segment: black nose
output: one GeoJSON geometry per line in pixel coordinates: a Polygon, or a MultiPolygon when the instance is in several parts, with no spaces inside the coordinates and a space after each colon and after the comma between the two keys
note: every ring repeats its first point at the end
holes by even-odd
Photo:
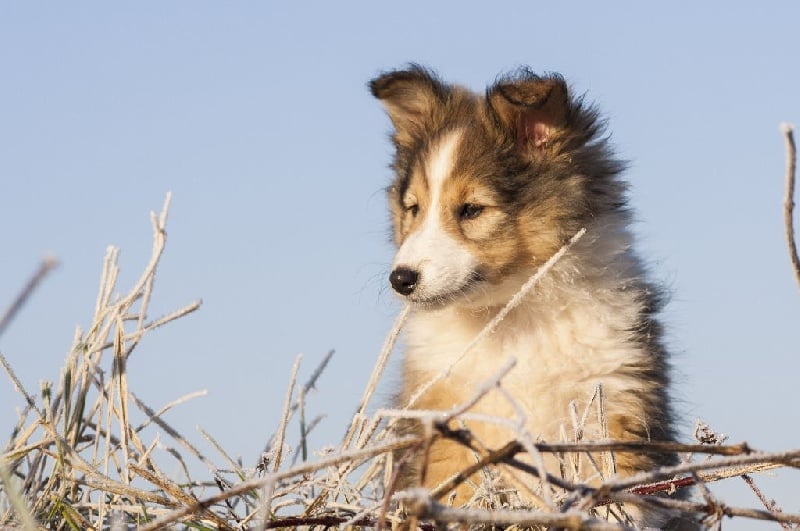
{"type": "Polygon", "coordinates": [[[417,284],[419,276],[417,272],[406,267],[399,267],[390,273],[390,283],[395,291],[402,295],[408,295],[413,292],[417,284]]]}

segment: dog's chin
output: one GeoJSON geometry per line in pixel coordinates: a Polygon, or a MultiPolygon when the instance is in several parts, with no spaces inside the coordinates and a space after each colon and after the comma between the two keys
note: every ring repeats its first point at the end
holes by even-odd
{"type": "Polygon", "coordinates": [[[468,307],[474,304],[473,300],[481,294],[485,288],[485,282],[476,278],[470,278],[470,280],[457,288],[445,292],[433,293],[413,293],[407,296],[401,298],[415,308],[429,310],[434,310],[459,306],[468,307]]]}
{"type": "Polygon", "coordinates": [[[457,305],[459,301],[463,298],[463,295],[456,293],[450,293],[441,295],[418,297],[420,296],[410,296],[402,297],[402,299],[415,309],[426,310],[435,310],[457,305]]]}
{"type": "Polygon", "coordinates": [[[530,276],[530,272],[526,271],[505,278],[498,282],[492,281],[481,275],[475,274],[466,282],[458,288],[445,292],[433,294],[423,292],[414,292],[408,296],[400,297],[414,308],[428,310],[437,310],[449,307],[473,311],[482,311],[492,308],[498,308],[506,305],[530,276]]]}

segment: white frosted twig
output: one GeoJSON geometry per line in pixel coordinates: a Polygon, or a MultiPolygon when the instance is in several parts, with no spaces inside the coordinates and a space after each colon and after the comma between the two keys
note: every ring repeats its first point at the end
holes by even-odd
{"type": "Polygon", "coordinates": [[[293,365],[289,385],[284,402],[283,414],[281,420],[274,445],[274,455],[273,472],[277,472],[281,463],[282,451],[285,440],[285,433],[291,411],[292,399],[294,387],[296,383],[297,375],[302,357],[302,355],[298,355],[293,365]]]}
{"type": "Polygon", "coordinates": [[[356,431],[358,426],[362,423],[367,406],[375,390],[392,352],[410,311],[410,307],[407,304],[396,318],[391,329],[384,342],[378,359],[374,367],[358,408],[352,420],[341,446],[343,448],[349,445],[356,431]]]}
{"type": "Polygon", "coordinates": [[[164,204],[160,215],[151,212],[151,218],[154,233],[152,254],[150,259],[139,279],[127,295],[115,304],[117,310],[119,314],[124,314],[131,305],[139,298],[143,297],[146,287],[152,276],[154,276],[164,250],[166,241],[166,232],[165,225],[169,207],[171,200],[171,192],[167,192],[164,204]]]}
{"type": "MultiPolygon", "coordinates": [[[[123,469],[123,482],[129,483],[130,479],[130,475],[127,466],[130,455],[128,444],[130,426],[128,400],[129,394],[127,380],[126,358],[124,352],[124,326],[121,316],[116,317],[117,326],[113,352],[116,369],[116,378],[118,389],[119,410],[118,419],[120,426],[120,442],[123,455],[122,465],[123,469]]],[[[109,402],[113,406],[113,397],[109,402]]],[[[112,427],[108,425],[109,432],[112,427]]]]}
{"type": "Polygon", "coordinates": [[[515,411],[517,418],[517,425],[518,441],[532,458],[537,468],[541,471],[540,478],[544,503],[550,508],[554,507],[552,493],[552,489],[548,477],[547,470],[542,453],[536,447],[532,440],[532,436],[526,428],[527,420],[527,415],[522,407],[510,392],[503,388],[498,389],[515,411]]]}
{"type": "Polygon", "coordinates": [[[489,323],[485,326],[450,365],[419,388],[411,397],[405,407],[410,408],[436,383],[449,375],[454,367],[470,353],[474,347],[482,342],[487,336],[491,334],[512,310],[518,306],[531,289],[535,286],[586,232],[586,228],[581,228],[575,235],[541,266],[537,270],[521,287],[517,292],[489,323]]]}
{"type": "MultiPolygon", "coordinates": [[[[202,304],[202,300],[197,300],[181,308],[150,322],[142,324],[140,328],[124,337],[125,341],[131,341],[138,342],[145,333],[160,327],[168,323],[191,313],[199,309],[202,304]]],[[[129,346],[127,354],[129,355],[132,348],[129,346]]]]}
{"type": "Polygon", "coordinates": [[[439,414],[438,421],[446,424],[455,417],[464,414],[492,390],[500,387],[502,379],[516,366],[517,362],[516,357],[510,357],[504,364],[495,374],[478,385],[472,398],[461,404],[454,407],[448,411],[439,414]]]}
{"type": "Polygon", "coordinates": [[[789,250],[790,258],[795,278],[800,287],[800,258],[796,247],[793,218],[796,165],[796,147],[793,133],[794,129],[793,125],[786,123],[782,123],[780,127],[784,137],[786,149],[786,165],[784,207],[784,220],[787,243],[789,250]]]}
{"type": "Polygon", "coordinates": [[[209,392],[206,390],[198,390],[186,394],[166,404],[156,411],[132,431],[137,433],[141,431],[152,423],[155,418],[160,418],[171,409],[181,404],[193,399],[206,396],[209,392]]]}
{"type": "Polygon", "coordinates": [[[263,487],[271,482],[276,483],[285,479],[311,473],[317,470],[351,461],[357,461],[408,447],[418,442],[419,438],[414,436],[410,436],[392,440],[384,444],[358,450],[346,451],[318,461],[304,463],[299,466],[240,483],[221,493],[198,501],[192,505],[181,508],[161,518],[141,527],[139,531],[154,531],[162,529],[167,525],[195,512],[198,507],[207,507],[225,500],[263,487]]]}
{"type": "Polygon", "coordinates": [[[33,409],[38,413],[40,418],[44,418],[44,413],[37,407],[34,398],[25,389],[22,383],[17,376],[1,351],[0,354],[0,364],[3,368],[12,382],[17,392],[21,394],[25,399],[29,407],[33,409]]]}
{"type": "MultiPolygon", "coordinates": [[[[164,243],[166,222],[168,212],[171,201],[171,192],[167,192],[160,216],[156,217],[155,213],[151,212],[151,220],[155,234],[153,248],[153,254],[157,254],[159,245],[163,247],[164,243]]],[[[141,293],[142,296],[139,313],[137,320],[137,329],[141,331],[146,317],[155,279],[155,273],[148,276],[147,280],[141,293]]]]}
{"type": "Polygon", "coordinates": [[[218,441],[200,426],[198,425],[196,428],[206,440],[210,444],[212,445],[228,464],[234,472],[242,479],[245,477],[244,471],[242,470],[240,465],[227,453],[218,441]]]}
{"type": "Polygon", "coordinates": [[[174,428],[156,414],[156,412],[137,397],[134,393],[129,393],[137,407],[148,416],[151,420],[168,434],[172,438],[204,464],[213,472],[217,468],[203,454],[174,428]]]}
{"type": "Polygon", "coordinates": [[[115,246],[108,246],[104,258],[100,281],[95,306],[93,321],[95,325],[103,321],[102,313],[108,309],[109,301],[113,291],[113,287],[116,283],[116,276],[119,270],[117,262],[119,251],[115,246]]]}
{"type": "MultiPolygon", "coordinates": [[[[704,470],[723,469],[729,467],[736,467],[748,465],[788,466],[800,467],[800,450],[772,453],[752,453],[748,455],[743,455],[703,461],[686,463],[662,468],[648,472],[643,472],[617,479],[606,481],[603,486],[608,492],[627,489],[652,482],[670,478],[677,475],[698,472],[704,470]]],[[[736,475],[740,475],[746,471],[740,469],[736,475]]]]}

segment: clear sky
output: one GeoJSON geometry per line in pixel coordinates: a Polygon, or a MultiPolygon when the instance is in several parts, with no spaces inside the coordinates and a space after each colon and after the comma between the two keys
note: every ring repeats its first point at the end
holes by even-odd
{"type": "MultiPolygon", "coordinates": [[[[151,235],[148,212],[159,209],[168,190],[173,192],[167,244],[150,313],[154,317],[202,297],[201,311],[148,336],[129,364],[131,389],[154,407],[193,390],[208,389],[209,395],[171,412],[167,419],[199,442],[193,426],[200,424],[251,465],[275,428],[294,357],[304,352],[302,380],[330,347],[337,352],[308,408],[328,416],[311,438],[316,449],[337,442],[363,388],[383,338],[399,308],[385,285],[391,256],[383,187],[390,181],[388,121],[364,85],[374,75],[413,60],[431,66],[445,78],[481,90],[500,73],[524,64],[538,71],[558,71],[605,111],[619,154],[630,161],[631,200],[639,219],[640,248],[673,295],[665,320],[679,371],[676,388],[687,441],[697,417],[738,441],[774,451],[800,447],[798,328],[800,295],[789,268],[782,228],[784,154],[779,122],[800,122],[799,3],[697,2],[656,6],[650,2],[338,2],[145,2],[123,3],[86,2],[66,3],[2,2],[0,13],[0,308],[7,303],[46,253],[54,253],[62,262],[0,341],[0,347],[29,389],[57,376],[77,325],[89,325],[106,246],[121,246],[122,288],[129,287],[149,258],[151,235]]],[[[800,511],[798,475],[780,472],[759,482],[787,510],[800,511]]],[[[0,374],[0,429],[7,433],[21,400],[0,374]]],[[[730,503],[757,506],[753,494],[734,482],[719,489],[730,503]]],[[[386,400],[393,386],[389,377],[378,401],[386,400]]]]}

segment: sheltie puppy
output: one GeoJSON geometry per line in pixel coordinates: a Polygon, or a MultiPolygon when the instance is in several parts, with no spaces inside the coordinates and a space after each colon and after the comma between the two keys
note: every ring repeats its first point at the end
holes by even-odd
{"type": "MultiPolygon", "coordinates": [[[[388,190],[394,241],[399,246],[388,278],[395,293],[411,306],[406,328],[402,383],[396,406],[420,410],[448,411],[472,399],[480,386],[512,358],[517,362],[499,385],[482,396],[452,428],[466,427],[483,448],[496,449],[522,434],[534,441],[592,440],[674,441],[673,416],[668,395],[669,369],[657,315],[661,293],[646,280],[643,265],[632,250],[631,214],[626,205],[626,185],[619,177],[625,166],[612,153],[596,108],[575,97],[559,74],[536,75],[525,68],[498,80],[481,95],[443,81],[424,67],[413,65],[371,80],[371,93],[383,103],[394,127],[394,180],[388,190]],[[581,229],[586,232],[483,341],[468,350],[468,346],[538,269],[581,229]]],[[[477,461],[475,452],[440,437],[411,463],[404,464],[403,485],[434,487],[477,461]]],[[[596,482],[599,475],[626,475],[677,462],[673,455],[618,453],[610,467],[592,466],[586,456],[573,455],[571,460],[545,457],[549,473],[596,482]]],[[[481,478],[477,475],[457,489],[455,503],[468,502],[481,478]]],[[[409,421],[402,429],[418,433],[422,424],[409,421]]],[[[531,497],[520,489],[517,494],[523,503],[531,497]]]]}

